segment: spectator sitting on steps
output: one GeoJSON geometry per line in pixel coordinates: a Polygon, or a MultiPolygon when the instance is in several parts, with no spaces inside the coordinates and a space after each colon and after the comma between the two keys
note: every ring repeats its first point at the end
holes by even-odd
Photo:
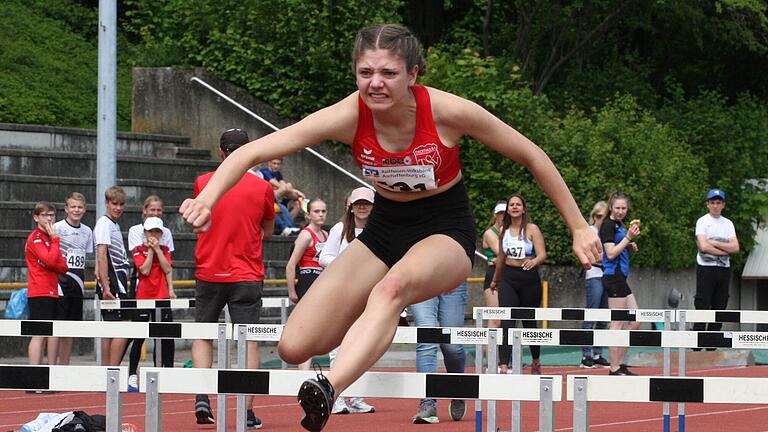
{"type": "Polygon", "coordinates": [[[272,185],[275,195],[276,202],[283,205],[289,209],[291,218],[294,219],[298,216],[303,207],[305,197],[304,193],[294,188],[292,184],[284,180],[281,170],[283,163],[282,158],[277,158],[269,161],[266,167],[261,168],[260,171],[264,179],[272,185]]]}

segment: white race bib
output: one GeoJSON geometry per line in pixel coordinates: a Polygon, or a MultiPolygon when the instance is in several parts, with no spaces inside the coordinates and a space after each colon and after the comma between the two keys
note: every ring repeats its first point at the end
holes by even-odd
{"type": "Polygon", "coordinates": [[[85,269],[85,251],[81,249],[72,249],[68,251],[66,258],[67,265],[69,269],[85,269]]]}
{"type": "Polygon", "coordinates": [[[398,192],[416,192],[437,189],[434,173],[434,167],[431,165],[417,165],[415,166],[397,166],[379,167],[363,166],[362,170],[363,176],[373,181],[374,184],[385,189],[398,192]]]}
{"type": "Polygon", "coordinates": [[[504,241],[504,253],[507,258],[516,259],[525,259],[525,242],[517,237],[505,236],[504,241]]]}

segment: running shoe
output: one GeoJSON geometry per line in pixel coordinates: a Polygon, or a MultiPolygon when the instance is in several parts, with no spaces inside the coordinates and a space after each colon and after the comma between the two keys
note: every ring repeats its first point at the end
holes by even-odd
{"type": "Polygon", "coordinates": [[[449,412],[450,416],[453,421],[459,421],[463,419],[466,413],[466,404],[464,400],[451,400],[449,407],[449,412]]]}
{"type": "Polygon", "coordinates": [[[439,423],[439,419],[437,415],[436,408],[436,401],[429,399],[425,399],[420,402],[419,410],[413,418],[413,424],[435,424],[439,423]]]}
{"type": "Polygon", "coordinates": [[[540,363],[533,363],[531,366],[531,374],[534,375],[540,375],[542,374],[541,365],[540,363]]]}
{"type": "Polygon", "coordinates": [[[591,369],[596,367],[595,364],[596,364],[595,360],[591,357],[587,356],[584,356],[581,361],[579,367],[582,368],[587,368],[591,369]]]}
{"type": "Polygon", "coordinates": [[[263,425],[260,419],[256,416],[255,415],[252,409],[248,409],[247,412],[246,427],[249,429],[261,429],[263,425]]]}
{"type": "Polygon", "coordinates": [[[621,364],[618,370],[614,371],[609,370],[609,375],[620,376],[634,376],[638,375],[634,373],[629,370],[625,364],[621,364]]]}
{"type": "Polygon", "coordinates": [[[350,413],[371,413],[375,412],[375,408],[367,403],[366,403],[364,399],[360,397],[351,397],[348,405],[348,409],[350,413]]]}
{"type": "Polygon", "coordinates": [[[599,355],[593,359],[594,365],[598,367],[602,367],[605,368],[610,367],[610,362],[602,356],[599,355]]]}
{"type": "Polygon", "coordinates": [[[137,375],[134,374],[129,376],[128,381],[128,392],[133,393],[139,392],[137,375]]]}
{"type": "Polygon", "coordinates": [[[196,422],[198,424],[214,424],[215,422],[212,412],[208,395],[200,394],[196,396],[195,410],[196,422]]]}
{"type": "Polygon", "coordinates": [[[337,414],[341,415],[345,414],[349,414],[350,410],[342,396],[339,396],[334,403],[331,413],[333,414],[337,414]]]}
{"type": "Polygon", "coordinates": [[[332,385],[322,373],[319,365],[315,364],[317,375],[317,379],[307,379],[302,385],[299,391],[297,399],[305,413],[301,421],[301,425],[307,430],[314,432],[321,431],[329,419],[334,401],[334,390],[332,385]]]}

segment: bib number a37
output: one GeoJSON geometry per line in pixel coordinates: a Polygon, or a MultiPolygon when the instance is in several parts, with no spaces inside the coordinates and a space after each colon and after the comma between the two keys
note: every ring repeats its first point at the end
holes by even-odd
{"type": "Polygon", "coordinates": [[[413,166],[378,167],[364,166],[362,170],[363,176],[372,181],[378,186],[388,190],[399,192],[415,192],[437,189],[434,173],[434,167],[430,165],[418,165],[413,166]]]}
{"type": "Polygon", "coordinates": [[[523,240],[517,239],[512,239],[504,242],[504,250],[506,257],[513,259],[521,259],[525,258],[525,245],[523,240]]]}

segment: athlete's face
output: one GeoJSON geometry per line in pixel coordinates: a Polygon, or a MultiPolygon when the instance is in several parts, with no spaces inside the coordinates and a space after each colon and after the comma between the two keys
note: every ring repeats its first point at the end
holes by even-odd
{"type": "Polygon", "coordinates": [[[381,49],[374,50],[364,50],[356,62],[356,81],[361,98],[372,111],[378,111],[387,109],[409,97],[409,87],[414,84],[418,73],[418,66],[414,66],[409,72],[406,68],[406,64],[403,59],[387,50],[381,49]]]}
{"type": "Polygon", "coordinates": [[[363,220],[367,220],[370,215],[372,208],[373,204],[368,201],[364,200],[359,200],[352,204],[352,212],[357,219],[363,220]]]}
{"type": "Polygon", "coordinates": [[[707,206],[712,217],[720,217],[723,209],[725,208],[725,202],[720,199],[712,199],[707,201],[707,206]]]}
{"type": "Polygon", "coordinates": [[[106,215],[115,222],[117,220],[123,215],[125,203],[116,201],[105,201],[106,211],[106,215]]]}
{"type": "Polygon", "coordinates": [[[145,230],[144,233],[146,238],[154,238],[154,239],[159,241],[163,235],[163,231],[159,229],[154,229],[150,230],[145,230]]]}
{"type": "Polygon", "coordinates": [[[626,199],[616,199],[613,203],[611,210],[611,215],[612,219],[619,221],[623,221],[627,214],[628,210],[628,204],[626,199]]]}
{"type": "Polygon", "coordinates": [[[512,197],[508,202],[508,206],[507,211],[512,218],[520,218],[524,215],[526,210],[523,201],[518,197],[512,197]]]}
{"type": "Polygon", "coordinates": [[[74,199],[70,199],[65,202],[64,210],[67,216],[67,219],[70,223],[77,224],[80,222],[86,210],[85,203],[79,200],[74,199]]]}
{"type": "Polygon", "coordinates": [[[151,201],[143,210],[143,214],[145,218],[150,217],[156,217],[161,218],[163,214],[163,207],[162,202],[158,201],[151,201]]]}
{"type": "Polygon", "coordinates": [[[271,172],[277,172],[281,170],[283,162],[282,159],[273,159],[268,162],[268,167],[271,172]]]}
{"type": "Polygon", "coordinates": [[[321,225],[325,223],[327,214],[327,209],[325,203],[321,201],[317,201],[312,203],[312,205],[309,209],[309,215],[310,223],[317,225],[321,225]]]}

